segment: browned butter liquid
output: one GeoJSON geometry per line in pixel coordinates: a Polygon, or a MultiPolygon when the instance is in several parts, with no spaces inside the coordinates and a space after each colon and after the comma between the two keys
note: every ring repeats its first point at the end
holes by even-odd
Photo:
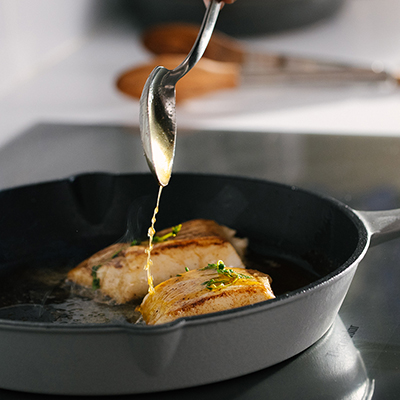
{"type": "MultiPolygon", "coordinates": [[[[121,305],[116,305],[98,296],[97,291],[65,285],[65,278],[68,272],[75,264],[71,265],[66,259],[47,258],[45,251],[42,259],[32,259],[27,265],[15,266],[0,276],[0,320],[9,320],[50,322],[55,324],[122,323],[133,324],[139,319],[140,313],[136,311],[135,304],[129,303],[121,305]]],[[[269,274],[273,278],[272,286],[276,296],[305,286],[320,277],[311,274],[304,268],[301,260],[271,257],[249,250],[244,264],[249,268],[253,268],[269,274]]]]}
{"type": "Polygon", "coordinates": [[[153,277],[151,273],[152,260],[151,259],[151,252],[153,248],[153,240],[155,232],[155,228],[156,216],[159,210],[159,205],[163,186],[160,185],[159,188],[156,204],[151,221],[151,225],[148,230],[148,235],[149,239],[148,246],[145,251],[147,255],[147,259],[146,263],[144,267],[147,273],[148,289],[148,293],[153,294],[154,292],[154,284],[153,277]]]}

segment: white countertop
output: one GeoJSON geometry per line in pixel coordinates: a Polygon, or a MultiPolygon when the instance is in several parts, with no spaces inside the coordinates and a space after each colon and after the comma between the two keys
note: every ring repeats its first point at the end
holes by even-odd
{"type": "MultiPolygon", "coordinates": [[[[386,85],[367,85],[326,87],[318,86],[280,84],[254,87],[244,87],[223,91],[190,101],[179,106],[177,112],[178,129],[183,128],[222,130],[323,133],[366,135],[400,135],[400,88],[386,85]]],[[[45,66],[0,99],[0,145],[5,144],[38,122],[51,122],[125,125],[138,126],[139,102],[117,92],[114,86],[115,79],[121,71],[150,59],[151,55],[141,46],[137,32],[133,28],[115,27],[103,30],[70,47],[55,61],[45,66]]],[[[400,70],[400,2],[396,0],[348,0],[338,15],[328,20],[298,30],[242,40],[245,44],[254,49],[317,57],[363,65],[368,65],[375,61],[383,62],[390,71],[400,70]]]]}

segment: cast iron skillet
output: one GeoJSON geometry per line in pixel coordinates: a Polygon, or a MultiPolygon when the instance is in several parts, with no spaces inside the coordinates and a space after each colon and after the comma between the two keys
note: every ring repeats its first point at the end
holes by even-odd
{"type": "MultiPolygon", "coordinates": [[[[272,300],[234,310],[179,320],[160,326],[147,326],[124,323],[118,324],[59,325],[48,322],[13,321],[0,318],[0,387],[37,393],[86,395],[141,393],[189,387],[236,377],[276,364],[305,350],[323,336],[332,324],[346,294],[357,267],[370,245],[399,235],[400,211],[366,212],[355,211],[337,201],[293,187],[259,180],[221,176],[175,174],[170,184],[163,192],[157,225],[159,229],[197,217],[210,218],[236,229],[238,233],[250,239],[250,245],[259,251],[296,259],[315,271],[316,281],[300,289],[283,294],[272,300]]],[[[29,267],[39,260],[60,259],[73,265],[97,250],[117,240],[125,233],[128,213],[143,200],[154,204],[158,187],[150,174],[117,175],[105,174],[88,174],[69,179],[5,190],[0,193],[1,224],[0,235],[0,279],[22,267],[29,267]]]]}

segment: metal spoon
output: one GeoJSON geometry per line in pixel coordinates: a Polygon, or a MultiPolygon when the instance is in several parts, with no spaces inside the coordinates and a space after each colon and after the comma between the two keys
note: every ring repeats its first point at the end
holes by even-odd
{"type": "Polygon", "coordinates": [[[208,6],[197,39],[185,60],[178,66],[172,70],[158,65],[151,73],[144,86],[140,100],[140,126],[141,136],[144,152],[150,169],[161,186],[166,186],[170,180],[175,152],[176,124],[176,108],[175,85],[201,58],[207,46],[210,39],[222,4],[216,0],[212,0],[208,6]]]}

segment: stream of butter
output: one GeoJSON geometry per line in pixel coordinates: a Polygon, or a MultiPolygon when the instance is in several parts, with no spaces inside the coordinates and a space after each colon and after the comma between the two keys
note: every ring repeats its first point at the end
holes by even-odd
{"type": "Polygon", "coordinates": [[[153,248],[153,239],[155,232],[155,228],[156,216],[159,210],[159,204],[163,186],[160,185],[159,188],[156,205],[153,214],[151,221],[151,225],[148,231],[148,235],[149,239],[148,246],[145,250],[147,257],[146,265],[144,267],[147,273],[148,289],[148,293],[153,294],[154,292],[154,286],[153,277],[151,273],[152,260],[151,259],[151,252],[153,248]]]}

